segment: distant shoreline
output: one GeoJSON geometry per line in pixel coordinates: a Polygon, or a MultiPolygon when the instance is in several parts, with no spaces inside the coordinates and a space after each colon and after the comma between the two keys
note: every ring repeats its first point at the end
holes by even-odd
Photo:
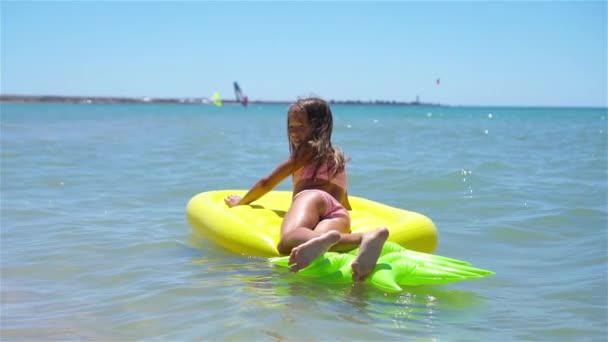
{"type": "MultiPolygon", "coordinates": [[[[176,98],[130,97],[107,97],[85,96],[35,95],[0,95],[0,103],[4,102],[23,103],[61,103],[84,104],[184,104],[213,105],[213,102],[207,98],[176,98]]],[[[331,105],[383,105],[406,106],[443,106],[439,104],[417,102],[409,102],[382,100],[365,101],[355,100],[330,100],[331,105]]],[[[250,100],[248,104],[281,104],[288,105],[294,101],[272,100],[250,100]]],[[[222,99],[223,104],[232,105],[240,105],[242,104],[234,100],[226,99],[222,99]]]]}

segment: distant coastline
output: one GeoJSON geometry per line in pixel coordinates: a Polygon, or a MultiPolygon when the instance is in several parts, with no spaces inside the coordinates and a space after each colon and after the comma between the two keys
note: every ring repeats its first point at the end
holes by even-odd
{"type": "MultiPolygon", "coordinates": [[[[84,104],[188,104],[209,105],[213,103],[209,98],[167,98],[145,97],[107,97],[85,96],[36,95],[0,95],[0,103],[4,102],[23,103],[61,103],[84,104]]],[[[408,102],[389,100],[372,100],[368,101],[354,100],[329,100],[330,104],[341,105],[383,105],[406,106],[443,106],[439,104],[419,102],[419,101],[408,102]]],[[[289,104],[294,101],[272,100],[250,100],[248,104],[289,104]]],[[[222,99],[223,103],[229,105],[242,105],[238,102],[230,99],[222,99]]]]}

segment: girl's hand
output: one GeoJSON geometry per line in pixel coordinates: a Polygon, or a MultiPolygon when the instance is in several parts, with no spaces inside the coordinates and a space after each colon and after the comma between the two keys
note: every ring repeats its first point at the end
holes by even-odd
{"type": "Polygon", "coordinates": [[[229,207],[233,207],[237,205],[239,205],[238,204],[242,198],[241,196],[237,195],[228,195],[224,200],[224,201],[229,207]]]}

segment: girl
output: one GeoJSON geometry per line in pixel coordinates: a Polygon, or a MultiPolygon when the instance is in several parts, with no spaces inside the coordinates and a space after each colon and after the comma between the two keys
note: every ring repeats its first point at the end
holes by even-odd
{"type": "Polygon", "coordinates": [[[304,268],[328,250],[344,252],[360,247],[359,254],[351,265],[354,281],[363,281],[374,268],[383,245],[390,233],[383,226],[374,231],[362,233],[350,233],[350,217],[347,210],[351,209],[347,193],[347,177],[345,167],[345,157],[341,151],[332,146],[331,139],[333,124],[332,114],[327,102],[318,98],[304,98],[297,101],[289,107],[287,125],[290,153],[289,158],[274,169],[271,173],[254,184],[244,197],[232,195],[225,198],[225,203],[230,207],[249,204],[270,191],[291,174],[293,181],[293,194],[292,203],[282,222],[281,239],[277,247],[280,253],[290,255],[290,270],[296,272],[304,268]]]}

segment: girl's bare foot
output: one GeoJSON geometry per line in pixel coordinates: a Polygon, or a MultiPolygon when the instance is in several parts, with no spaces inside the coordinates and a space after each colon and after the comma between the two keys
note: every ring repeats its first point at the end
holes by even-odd
{"type": "Polygon", "coordinates": [[[375,267],[383,246],[389,235],[388,228],[383,227],[371,232],[367,232],[363,234],[359,251],[357,256],[351,265],[353,276],[353,281],[364,281],[373,270],[375,267]]]}
{"type": "Polygon", "coordinates": [[[330,231],[320,236],[312,239],[292,249],[289,260],[290,271],[296,272],[308,266],[317,258],[326,252],[330,248],[340,240],[340,234],[336,231],[330,231]]]}

